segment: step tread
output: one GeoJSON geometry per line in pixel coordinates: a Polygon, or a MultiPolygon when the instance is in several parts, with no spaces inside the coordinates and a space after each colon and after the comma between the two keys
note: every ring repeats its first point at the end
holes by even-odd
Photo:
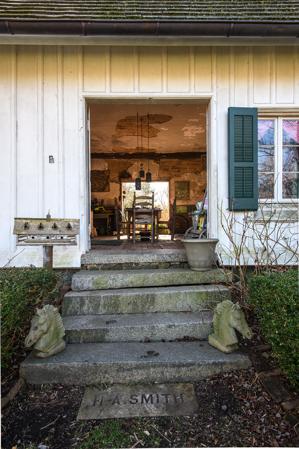
{"type": "Polygon", "coordinates": [[[175,262],[178,263],[187,261],[186,252],[184,248],[178,249],[162,249],[156,248],[152,250],[147,249],[144,253],[126,250],[122,252],[117,248],[105,251],[104,247],[100,250],[92,250],[81,256],[81,261],[82,265],[95,265],[97,264],[103,266],[113,264],[123,264],[127,263],[142,264],[175,262]]]}
{"type": "Polygon", "coordinates": [[[166,269],[151,269],[129,270],[82,270],[74,275],[72,279],[72,289],[77,291],[80,290],[88,290],[111,289],[160,286],[175,285],[200,284],[210,284],[228,281],[230,276],[228,272],[215,268],[202,271],[193,271],[189,269],[170,268],[166,269]]]}
{"type": "Polygon", "coordinates": [[[92,315],[70,316],[63,317],[63,321],[66,331],[71,330],[101,329],[99,328],[107,329],[123,327],[146,327],[173,326],[197,324],[198,325],[212,322],[212,312],[208,310],[195,313],[191,312],[155,313],[127,314],[101,315],[92,315]]]}
{"type": "Polygon", "coordinates": [[[65,294],[64,298],[71,298],[92,297],[117,296],[130,296],[137,295],[141,293],[148,295],[153,294],[159,294],[164,291],[168,293],[178,293],[201,292],[228,292],[229,288],[223,285],[215,284],[210,284],[206,285],[186,285],[168,286],[150,287],[142,288],[144,287],[128,288],[116,289],[90,290],[74,291],[70,291],[65,294]]]}
{"type": "MultiPolygon", "coordinates": [[[[177,366],[183,364],[191,365],[194,364],[214,364],[236,363],[243,367],[247,368],[250,364],[247,356],[238,352],[227,354],[221,352],[212,347],[206,341],[200,342],[156,342],[150,343],[128,342],[106,343],[89,343],[69,344],[64,351],[49,358],[45,359],[36,358],[31,353],[21,365],[21,370],[31,367],[39,368],[71,367],[78,368],[91,365],[101,367],[109,366],[132,367],[137,364],[141,367],[148,367],[156,365],[160,365],[177,366]]],[[[38,376],[38,370],[36,370],[36,376],[38,376]]]]}

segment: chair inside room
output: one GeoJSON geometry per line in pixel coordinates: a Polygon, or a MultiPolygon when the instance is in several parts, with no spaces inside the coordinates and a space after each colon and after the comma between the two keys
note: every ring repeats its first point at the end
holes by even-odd
{"type": "Polygon", "coordinates": [[[133,205],[132,224],[132,232],[133,242],[135,245],[136,241],[137,230],[139,232],[140,238],[150,236],[151,243],[153,244],[155,240],[155,224],[154,201],[154,192],[151,193],[151,195],[145,195],[137,196],[135,191],[134,193],[133,205]],[[147,229],[150,225],[150,231],[147,229]]]}
{"type": "Polygon", "coordinates": [[[192,224],[191,212],[193,211],[194,207],[193,205],[189,205],[177,206],[177,199],[175,198],[171,206],[170,211],[170,218],[168,224],[169,229],[171,234],[171,240],[175,240],[175,235],[184,235],[185,232],[192,224]]]}

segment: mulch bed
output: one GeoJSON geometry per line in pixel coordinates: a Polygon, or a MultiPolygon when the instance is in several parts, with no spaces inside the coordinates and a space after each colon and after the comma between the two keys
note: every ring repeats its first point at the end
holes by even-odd
{"type": "MultiPolygon", "coordinates": [[[[198,382],[195,386],[200,406],[198,415],[192,417],[124,419],[120,421],[122,430],[130,435],[131,447],[188,447],[271,446],[297,446],[296,422],[288,422],[287,415],[278,403],[273,401],[262,385],[256,370],[251,369],[219,375],[213,378],[198,382]],[[146,443],[148,435],[152,436],[150,446],[146,443]],[[136,435],[136,428],[141,430],[136,435]]],[[[41,387],[25,386],[4,411],[2,423],[2,449],[10,449],[15,446],[19,449],[36,448],[40,445],[44,445],[51,449],[80,448],[91,429],[102,426],[105,421],[75,421],[84,391],[84,387],[48,386],[41,387]]]]}

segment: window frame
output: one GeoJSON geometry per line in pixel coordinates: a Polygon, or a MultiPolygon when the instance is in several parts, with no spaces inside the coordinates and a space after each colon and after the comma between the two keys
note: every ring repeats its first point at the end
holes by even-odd
{"type": "MultiPolygon", "coordinates": [[[[258,198],[259,203],[283,203],[290,204],[299,202],[299,198],[283,198],[282,194],[283,190],[282,182],[283,176],[283,120],[299,120],[299,116],[293,116],[279,115],[279,114],[271,116],[261,114],[258,116],[258,120],[274,120],[274,198],[258,198]]],[[[259,177],[259,169],[258,171],[258,179],[259,177]]]]}

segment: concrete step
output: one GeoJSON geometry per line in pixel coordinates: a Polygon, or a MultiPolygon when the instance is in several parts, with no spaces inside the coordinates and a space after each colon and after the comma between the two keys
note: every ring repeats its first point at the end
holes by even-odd
{"type": "Polygon", "coordinates": [[[28,383],[35,384],[55,383],[84,385],[102,383],[100,384],[124,383],[122,384],[161,382],[193,382],[219,373],[236,369],[244,369],[250,366],[249,358],[241,353],[224,354],[211,347],[207,342],[190,342],[126,343],[99,343],[69,344],[63,352],[46,359],[35,358],[32,354],[21,364],[20,373],[28,383]]]}
{"type": "Polygon", "coordinates": [[[133,313],[172,312],[178,311],[185,312],[197,312],[203,309],[213,308],[216,303],[226,299],[230,299],[230,292],[227,287],[220,285],[188,285],[186,286],[158,287],[138,288],[134,288],[107,290],[82,291],[76,292],[72,291],[67,293],[64,297],[62,309],[63,316],[74,315],[87,315],[133,313]]]}
{"type": "Polygon", "coordinates": [[[82,255],[81,260],[82,267],[89,269],[113,270],[118,269],[164,268],[167,268],[171,266],[187,266],[187,260],[186,253],[184,248],[160,248],[158,243],[157,246],[155,244],[153,249],[147,249],[142,252],[139,250],[130,250],[120,251],[118,248],[106,250],[104,246],[100,249],[92,250],[82,255]]]}
{"type": "Polygon", "coordinates": [[[209,269],[205,271],[193,271],[189,269],[161,269],[157,270],[153,269],[129,270],[95,271],[82,270],[74,274],[72,280],[72,290],[76,291],[89,290],[112,289],[162,286],[181,285],[188,285],[211,284],[225,282],[229,280],[230,273],[219,269],[209,269]]]}
{"type": "Polygon", "coordinates": [[[128,342],[165,341],[188,338],[197,339],[201,340],[206,339],[211,331],[213,315],[212,311],[205,310],[197,313],[187,312],[165,313],[122,314],[120,315],[94,315],[72,316],[65,317],[63,320],[66,332],[66,340],[70,343],[128,342]]]}

